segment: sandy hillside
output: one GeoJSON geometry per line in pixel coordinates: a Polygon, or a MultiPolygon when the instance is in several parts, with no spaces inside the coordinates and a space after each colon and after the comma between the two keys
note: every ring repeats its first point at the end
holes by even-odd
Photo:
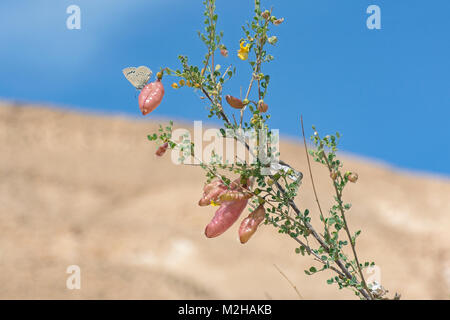
{"type": "MultiPolygon", "coordinates": [[[[309,264],[310,259],[294,254],[295,243],[269,226],[262,227],[246,246],[237,241],[237,224],[222,237],[211,240],[204,237],[203,232],[215,209],[197,207],[203,184],[203,172],[197,168],[173,166],[169,157],[155,159],[154,146],[146,140],[146,135],[154,130],[155,124],[151,122],[125,120],[118,117],[90,116],[46,108],[3,104],[0,108],[0,284],[0,298],[71,298],[228,299],[296,299],[297,295],[272,264],[277,264],[296,286],[304,299],[332,299],[353,298],[353,294],[325,284],[329,274],[307,277],[303,271],[309,264]],[[82,290],[67,290],[66,285],[66,267],[78,264],[81,268],[82,290]]],[[[387,166],[345,157],[346,168],[359,172],[360,180],[347,191],[346,199],[354,204],[349,217],[352,230],[364,229],[358,244],[362,260],[375,260],[380,268],[382,284],[392,292],[401,292],[404,298],[450,299],[450,181],[446,179],[402,173],[387,166]]],[[[282,158],[306,173],[304,149],[299,145],[286,143],[281,146],[282,158]]],[[[323,207],[330,205],[331,187],[322,168],[313,166],[323,207]]],[[[297,203],[302,208],[310,208],[316,213],[309,180],[306,175],[297,203]]]]}

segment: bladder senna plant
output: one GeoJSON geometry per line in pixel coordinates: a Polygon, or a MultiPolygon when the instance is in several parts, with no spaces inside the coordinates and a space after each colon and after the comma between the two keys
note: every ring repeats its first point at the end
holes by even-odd
{"type": "MultiPolygon", "coordinates": [[[[206,179],[199,205],[218,207],[214,216],[205,229],[205,235],[209,238],[221,235],[240,218],[246,207],[251,213],[242,220],[239,230],[240,239],[243,244],[250,240],[261,224],[270,225],[294,240],[297,246],[294,252],[311,258],[313,265],[304,273],[311,275],[321,272],[333,274],[326,283],[350,289],[361,299],[385,299],[387,291],[378,285],[374,287],[367,283],[363,271],[375,263],[360,261],[356,250],[357,238],[362,231],[351,233],[345,216],[352,206],[344,202],[343,191],[349,182],[356,183],[358,176],[355,172],[342,172],[342,163],[336,156],[340,134],[328,135],[322,138],[314,127],[314,134],[311,138],[314,148],[308,151],[302,123],[303,138],[307,154],[308,166],[317,203],[317,210],[313,212],[308,209],[301,210],[294,201],[298,193],[303,175],[283,161],[272,164],[258,160],[250,163],[241,158],[231,163],[213,162],[199,162],[199,167],[205,171],[206,179]],[[320,205],[314,185],[310,162],[310,156],[328,170],[334,190],[335,203],[326,213],[320,205]],[[319,226],[312,224],[311,215],[317,215],[320,219],[319,226]]],[[[181,69],[162,68],[158,75],[158,86],[164,75],[179,78],[171,86],[176,89],[187,87],[201,94],[202,100],[208,103],[209,117],[216,117],[224,123],[220,131],[226,139],[225,132],[231,130],[237,132],[232,138],[248,147],[248,151],[253,152],[239,131],[269,129],[269,107],[264,101],[269,92],[270,76],[264,72],[264,66],[275,59],[268,50],[279,41],[273,31],[284,22],[284,18],[276,17],[271,10],[262,10],[260,0],[255,0],[253,20],[242,27],[244,35],[232,44],[237,50],[229,52],[223,41],[223,33],[217,30],[218,16],[215,11],[215,0],[205,0],[205,32],[199,32],[199,37],[206,47],[206,53],[200,66],[190,64],[188,57],[180,55],[181,69]],[[225,86],[236,75],[236,66],[224,68],[215,62],[219,59],[232,59],[230,52],[236,52],[237,64],[241,69],[247,64],[250,68],[248,86],[244,96],[237,98],[238,94],[228,91],[225,86]]],[[[149,140],[158,142],[157,156],[162,156],[168,148],[181,150],[184,157],[195,157],[195,145],[187,139],[177,142],[172,139],[172,121],[168,126],[148,136],[149,140]]],[[[163,91],[149,88],[158,93],[156,101],[140,101],[139,106],[150,112],[162,99],[163,91]]],[[[266,148],[268,141],[257,138],[256,148],[266,148]]],[[[278,150],[269,148],[269,153],[278,154],[278,150]]]]}

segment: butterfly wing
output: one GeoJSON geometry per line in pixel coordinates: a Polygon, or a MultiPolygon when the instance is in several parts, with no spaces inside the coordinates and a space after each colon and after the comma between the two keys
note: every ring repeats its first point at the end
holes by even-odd
{"type": "Polygon", "coordinates": [[[141,66],[137,68],[133,67],[130,67],[123,69],[123,73],[126,78],[135,88],[139,90],[143,89],[150,79],[152,75],[152,71],[147,67],[145,66],[141,66]]]}

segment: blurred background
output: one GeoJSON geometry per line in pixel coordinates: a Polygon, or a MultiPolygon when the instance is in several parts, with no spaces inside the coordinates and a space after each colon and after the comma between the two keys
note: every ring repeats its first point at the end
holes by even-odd
{"type": "MultiPolygon", "coordinates": [[[[203,5],[201,0],[99,0],[93,1],[5,0],[0,3],[0,169],[0,298],[228,298],[297,299],[297,295],[273,265],[277,263],[306,299],[351,298],[351,292],[342,292],[325,284],[328,274],[308,278],[303,272],[309,261],[294,254],[295,243],[265,226],[246,247],[238,244],[236,226],[218,239],[206,240],[202,230],[215,211],[197,207],[204,179],[199,169],[175,167],[168,158],[154,159],[154,146],[145,140],[159,122],[174,119],[179,126],[190,127],[193,120],[214,121],[207,118],[206,105],[189,89],[172,90],[170,76],[163,79],[166,90],[163,104],[144,120],[139,113],[136,91],[121,74],[124,67],[146,65],[156,73],[160,67],[179,68],[178,55],[188,55],[192,64],[200,64],[206,49],[196,34],[203,28],[203,5]],[[67,290],[68,265],[79,265],[82,273],[82,290],[67,290]],[[77,4],[81,11],[81,30],[67,29],[68,6],[77,4]]],[[[264,0],[261,5],[286,21],[271,31],[280,41],[269,49],[276,59],[263,70],[272,77],[267,98],[272,118],[269,124],[284,136],[280,157],[306,173],[304,149],[300,145],[299,117],[303,115],[307,129],[314,125],[323,133],[342,132],[342,147],[346,168],[359,172],[361,180],[348,191],[348,201],[353,203],[352,230],[362,229],[360,249],[363,259],[378,262],[383,286],[408,298],[445,299],[450,298],[450,251],[448,230],[450,226],[450,157],[448,121],[450,114],[450,44],[448,40],[450,3],[446,0],[388,1],[296,1],[264,0]],[[381,8],[381,30],[369,30],[366,25],[368,6],[375,4],[381,8]]],[[[227,59],[220,57],[218,64],[236,66],[239,72],[226,91],[235,96],[249,84],[249,65],[236,57],[242,32],[241,25],[252,16],[253,1],[217,1],[219,28],[225,31],[224,42],[231,54],[227,59]]],[[[314,168],[324,206],[332,204],[326,171],[314,168]]],[[[309,180],[305,179],[298,201],[299,207],[315,209],[309,180]]]]}

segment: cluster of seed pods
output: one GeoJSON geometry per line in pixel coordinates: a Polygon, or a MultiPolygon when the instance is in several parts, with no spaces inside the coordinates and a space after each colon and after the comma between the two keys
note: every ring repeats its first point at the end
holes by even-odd
{"type": "MultiPolygon", "coordinates": [[[[247,185],[242,186],[239,178],[232,182],[230,187],[227,187],[222,181],[216,180],[205,186],[203,196],[199,202],[199,206],[206,206],[211,204],[216,205],[220,205],[213,218],[205,229],[205,233],[206,237],[211,238],[216,237],[222,234],[232,226],[240,216],[248,204],[248,200],[252,197],[251,193],[244,190],[247,185]]],[[[264,220],[265,214],[264,207],[261,205],[245,219],[243,221],[239,229],[239,235],[241,243],[246,243],[255,232],[260,223],[264,220]]]]}
{"type": "MultiPolygon", "coordinates": [[[[245,106],[244,102],[241,100],[237,98],[230,95],[228,95],[225,97],[227,102],[232,108],[237,109],[243,109],[245,106]]],[[[264,113],[268,111],[268,105],[262,100],[260,100],[257,104],[258,109],[260,113],[264,113]]]]}
{"type": "MultiPolygon", "coordinates": [[[[205,229],[205,233],[206,237],[211,238],[216,237],[222,234],[232,226],[240,216],[248,204],[248,200],[252,197],[251,193],[243,189],[249,185],[240,185],[240,178],[232,182],[229,188],[221,180],[216,180],[205,186],[203,196],[199,202],[199,206],[207,206],[211,204],[220,206],[212,219],[205,229]]],[[[148,84],[141,90],[138,101],[141,112],[144,116],[150,113],[159,106],[164,96],[164,87],[161,81],[162,75],[159,74],[157,80],[148,84]]],[[[241,243],[246,243],[256,231],[258,227],[265,218],[265,208],[261,205],[251,213],[242,222],[239,229],[239,236],[241,243]]],[[[240,99],[227,95],[226,100],[230,106],[236,109],[242,109],[245,105],[240,99]]],[[[156,154],[159,157],[163,156],[169,147],[168,141],[157,149],[156,154]]],[[[260,112],[267,112],[268,106],[262,100],[258,104],[258,108],[260,112]]]]}

